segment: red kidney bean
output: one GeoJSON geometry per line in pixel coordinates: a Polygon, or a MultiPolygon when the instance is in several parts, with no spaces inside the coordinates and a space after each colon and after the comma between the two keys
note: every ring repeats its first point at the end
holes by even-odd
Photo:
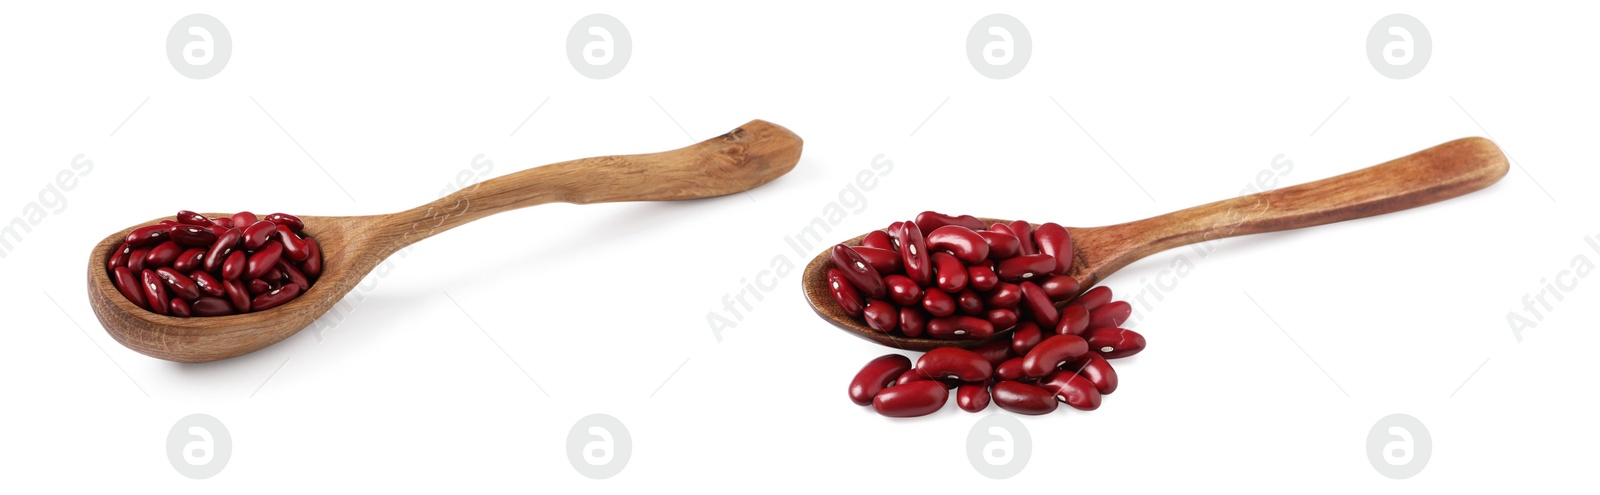
{"type": "Polygon", "coordinates": [[[205,253],[203,249],[197,247],[185,250],[174,260],[172,267],[182,273],[187,273],[201,268],[203,263],[202,259],[205,253]]]}
{"type": "Polygon", "coordinates": [[[915,306],[905,306],[900,309],[899,320],[899,330],[907,337],[915,338],[921,336],[924,332],[929,318],[928,313],[919,307],[915,306]]]}
{"type": "Polygon", "coordinates": [[[303,263],[301,267],[302,271],[308,278],[313,279],[319,278],[323,270],[323,266],[322,253],[320,247],[315,239],[307,237],[305,240],[307,244],[309,253],[307,259],[303,263]]]}
{"type": "Polygon", "coordinates": [[[976,264],[988,258],[989,254],[989,246],[983,237],[972,230],[965,227],[954,225],[947,225],[934,230],[926,235],[926,243],[930,249],[947,251],[963,263],[976,264]]]}
{"type": "Polygon", "coordinates": [[[927,326],[927,333],[931,338],[953,340],[985,340],[992,336],[994,331],[994,326],[985,320],[969,316],[946,316],[931,319],[927,326]]]}
{"type": "Polygon", "coordinates": [[[1019,355],[1027,355],[1038,344],[1044,339],[1044,335],[1039,326],[1032,322],[1025,322],[1017,326],[1019,327],[1012,333],[1012,338],[1011,343],[1013,352],[1019,355]]]}
{"type": "Polygon", "coordinates": [[[280,260],[276,266],[277,270],[283,273],[287,279],[287,283],[293,283],[301,286],[303,290],[308,290],[310,283],[306,276],[299,270],[295,268],[292,264],[284,260],[280,260]]]}
{"type": "Polygon", "coordinates": [[[233,223],[230,218],[212,218],[208,220],[210,225],[223,228],[225,230],[233,227],[233,223]]]}
{"type": "Polygon", "coordinates": [[[954,314],[957,308],[955,299],[940,290],[926,290],[922,302],[922,307],[935,317],[946,317],[954,314]]]}
{"type": "Polygon", "coordinates": [[[143,248],[138,248],[130,251],[125,265],[136,275],[143,272],[146,262],[146,258],[148,257],[149,249],[143,248]]]}
{"type": "Polygon", "coordinates": [[[863,311],[863,315],[869,327],[875,330],[888,333],[898,328],[898,319],[899,309],[887,301],[876,299],[869,299],[863,311]]]}
{"type": "Polygon", "coordinates": [[[234,314],[234,309],[226,300],[216,297],[201,297],[190,304],[193,315],[198,316],[222,316],[234,314]]]}
{"type": "Polygon", "coordinates": [[[254,311],[264,311],[280,305],[293,299],[300,294],[301,288],[296,284],[288,284],[265,293],[255,296],[252,300],[251,305],[254,311]]]}
{"type": "Polygon", "coordinates": [[[976,232],[989,246],[989,259],[997,261],[1020,255],[1020,244],[1016,237],[1008,232],[1003,232],[987,230],[976,232]]]}
{"type": "Polygon", "coordinates": [[[902,260],[900,254],[891,250],[857,246],[850,248],[857,252],[876,271],[881,275],[887,275],[900,272],[902,260]]]}
{"type": "Polygon", "coordinates": [[[932,280],[932,268],[925,240],[921,232],[914,223],[906,222],[901,222],[899,228],[892,228],[889,232],[892,238],[899,246],[906,275],[922,286],[927,287],[932,280]]]}
{"type": "Polygon", "coordinates": [[[887,296],[882,277],[870,264],[855,251],[849,247],[839,243],[832,249],[830,258],[836,268],[864,295],[870,299],[880,299],[887,296]]]}
{"type": "Polygon", "coordinates": [[[1063,362],[1080,358],[1089,352],[1089,344],[1083,338],[1071,335],[1057,335],[1046,339],[1034,346],[1023,358],[1022,366],[1024,375],[1035,378],[1044,377],[1055,371],[1063,362]]]}
{"type": "Polygon", "coordinates": [[[1051,413],[1058,407],[1058,403],[1053,393],[1035,386],[1015,381],[1006,380],[996,383],[991,392],[993,402],[1002,408],[1015,413],[1030,415],[1041,415],[1051,413]]]}
{"type": "Polygon", "coordinates": [[[126,266],[129,254],[133,249],[124,242],[113,254],[108,260],[107,269],[112,270],[119,266],[126,266]]]}
{"type": "Polygon", "coordinates": [[[216,239],[217,235],[211,230],[213,226],[208,223],[206,226],[186,225],[180,225],[172,227],[170,234],[171,239],[179,245],[187,247],[201,247],[211,245],[216,239]]]}
{"type": "Polygon", "coordinates": [[[272,213],[262,218],[263,220],[271,222],[278,225],[283,225],[289,227],[293,233],[298,233],[304,229],[304,224],[302,220],[296,216],[284,213],[272,213]]]}
{"type": "Polygon", "coordinates": [[[981,317],[985,316],[983,300],[978,294],[969,288],[962,291],[956,297],[957,307],[964,315],[981,317]]]}
{"type": "Polygon", "coordinates": [[[1113,296],[1108,286],[1098,286],[1085,292],[1076,299],[1075,302],[1084,306],[1085,309],[1091,311],[1111,301],[1113,296]]]}
{"type": "Polygon", "coordinates": [[[869,361],[854,377],[850,383],[848,391],[851,401],[861,406],[871,405],[874,397],[895,380],[898,376],[912,368],[912,363],[907,357],[897,354],[888,354],[869,361]]]}
{"type": "Polygon", "coordinates": [[[277,233],[276,224],[265,220],[261,220],[243,229],[242,244],[245,249],[253,251],[259,249],[270,239],[277,233]]]}
{"type": "Polygon", "coordinates": [[[237,229],[229,229],[219,236],[206,252],[203,259],[203,266],[206,271],[218,271],[227,257],[238,247],[242,237],[242,232],[237,229]]]}
{"type": "Polygon", "coordinates": [[[997,365],[1014,356],[1011,351],[1010,343],[1004,340],[997,340],[967,349],[982,357],[992,366],[997,365]]]}
{"type": "Polygon", "coordinates": [[[1074,259],[1073,244],[1069,232],[1063,227],[1054,223],[1044,223],[1039,226],[1033,235],[1039,253],[1049,255],[1057,260],[1057,266],[1053,273],[1066,274],[1073,264],[1074,259]]]}
{"type": "Polygon", "coordinates": [[[1005,329],[1013,327],[1018,323],[1019,319],[1015,311],[1010,309],[998,308],[989,310],[985,313],[984,318],[992,324],[997,329],[1005,329]]]}
{"type": "Polygon", "coordinates": [[[1016,308],[1021,300],[1021,288],[1019,285],[1007,283],[999,283],[995,290],[991,292],[985,297],[984,302],[987,307],[993,309],[1005,309],[1016,308]]]}
{"type": "Polygon", "coordinates": [[[232,227],[242,229],[251,225],[258,221],[257,216],[248,211],[243,211],[233,215],[231,218],[232,227]]]}
{"type": "Polygon", "coordinates": [[[175,298],[169,300],[169,312],[171,316],[187,318],[191,316],[190,306],[185,299],[175,298]]]}
{"type": "Polygon", "coordinates": [[[918,304],[923,298],[923,289],[908,277],[896,274],[885,276],[884,281],[888,291],[890,300],[901,306],[908,306],[918,304]]]}
{"type": "Polygon", "coordinates": [[[225,227],[218,225],[209,225],[205,228],[214,236],[220,236],[232,227],[225,227]]]}
{"type": "Polygon", "coordinates": [[[253,279],[245,283],[248,293],[253,296],[266,292],[275,288],[271,286],[268,282],[260,279],[253,279]]]}
{"type": "Polygon", "coordinates": [[[1021,220],[1016,220],[1007,225],[1014,235],[1018,238],[1022,255],[1033,255],[1039,252],[1033,238],[1033,227],[1031,223],[1021,220]]]}
{"type": "Polygon", "coordinates": [[[228,296],[230,302],[236,312],[241,313],[246,313],[251,311],[251,295],[243,282],[235,279],[224,280],[224,289],[228,296]]]}
{"type": "Polygon", "coordinates": [[[938,411],[948,400],[949,392],[943,383],[930,380],[920,380],[881,390],[872,401],[873,409],[881,415],[892,417],[913,417],[926,415],[938,411]]]}
{"type": "Polygon", "coordinates": [[[224,261],[221,267],[220,272],[224,280],[232,280],[239,279],[245,271],[247,260],[245,253],[243,250],[230,253],[224,261]]]}
{"type": "Polygon", "coordinates": [[[1040,387],[1049,392],[1056,398],[1074,408],[1085,411],[1091,411],[1096,409],[1101,405],[1102,395],[1091,381],[1070,371],[1061,370],[1055,372],[1041,382],[1040,387]]]}
{"type": "Polygon", "coordinates": [[[146,256],[144,260],[144,264],[146,268],[153,268],[169,266],[173,263],[184,249],[173,241],[166,241],[152,248],[146,256]]]}
{"type": "Polygon", "coordinates": [[[118,266],[112,270],[112,278],[114,285],[122,295],[131,302],[142,308],[149,309],[140,281],[131,271],[127,266],[118,266]]]}
{"type": "Polygon", "coordinates": [[[1113,367],[1104,357],[1097,353],[1092,352],[1079,359],[1068,363],[1064,369],[1072,370],[1092,383],[1101,395],[1105,395],[1114,392],[1118,385],[1118,377],[1113,367]]]}
{"type": "Polygon", "coordinates": [[[861,317],[865,304],[863,298],[853,285],[846,279],[841,271],[836,268],[830,268],[827,273],[827,283],[831,293],[842,310],[851,317],[861,317]]]}
{"type": "Polygon", "coordinates": [[[1128,302],[1122,301],[1113,301],[1097,308],[1090,312],[1089,328],[1117,327],[1122,325],[1131,315],[1132,307],[1128,302]]]}
{"type": "Polygon", "coordinates": [[[936,277],[936,287],[948,293],[957,293],[966,288],[967,280],[967,271],[964,265],[952,255],[941,252],[935,252],[931,257],[936,277]]]}
{"type": "Polygon", "coordinates": [[[130,246],[135,248],[149,246],[168,241],[170,237],[171,229],[171,225],[153,225],[135,229],[126,237],[125,242],[130,246]]]}
{"type": "Polygon", "coordinates": [[[1024,373],[1022,367],[1023,357],[1014,357],[1003,362],[996,366],[994,374],[998,380],[1020,381],[1029,379],[1024,373]]]}
{"type": "Polygon", "coordinates": [[[145,300],[150,304],[146,307],[157,314],[166,315],[169,313],[169,299],[163,286],[163,283],[154,270],[144,269],[141,275],[141,285],[145,296],[145,300]]]}
{"type": "Polygon", "coordinates": [[[928,379],[920,374],[921,373],[913,368],[907,370],[900,375],[898,377],[895,381],[894,386],[902,385],[916,381],[924,381],[928,379]]]}
{"type": "Polygon", "coordinates": [[[1009,282],[1015,282],[1028,280],[1051,273],[1055,267],[1055,260],[1048,255],[1040,254],[1024,255],[1004,260],[998,264],[997,273],[1002,280],[1009,282]]]}
{"type": "Polygon", "coordinates": [[[991,364],[983,357],[972,351],[956,347],[939,347],[925,353],[916,362],[916,369],[925,377],[932,379],[940,379],[947,378],[963,382],[977,382],[987,380],[992,376],[993,369],[991,364]]]}
{"type": "Polygon", "coordinates": [[[176,221],[181,224],[201,226],[209,225],[209,219],[203,215],[189,210],[180,210],[175,217],[176,221]]]}
{"type": "Polygon", "coordinates": [[[1090,320],[1090,314],[1080,303],[1069,304],[1062,308],[1058,324],[1055,328],[1055,333],[1059,335],[1077,335],[1081,336],[1088,329],[1090,320]]]}
{"type": "Polygon", "coordinates": [[[169,227],[175,225],[179,225],[179,223],[173,220],[161,220],[158,225],[164,225],[169,227]]]}
{"type": "Polygon", "coordinates": [[[188,275],[193,281],[196,287],[204,294],[214,297],[222,297],[226,294],[224,284],[208,272],[201,270],[197,270],[192,272],[188,275]]]}
{"type": "Polygon", "coordinates": [[[943,226],[954,225],[961,226],[975,231],[984,229],[983,222],[975,217],[968,215],[954,216],[946,215],[931,211],[925,211],[917,215],[914,221],[915,225],[925,234],[943,226]]]}
{"type": "Polygon", "coordinates": [[[868,233],[861,242],[861,246],[896,251],[895,245],[886,231],[874,231],[868,233]]]}
{"type": "Polygon", "coordinates": [[[980,292],[987,292],[991,290],[1001,283],[997,275],[993,270],[985,266],[967,266],[968,280],[968,287],[980,292]]]}
{"type": "Polygon", "coordinates": [[[197,299],[200,295],[200,292],[193,280],[174,269],[169,267],[163,267],[156,269],[155,273],[168,288],[179,298],[187,300],[197,299]]]}
{"type": "Polygon", "coordinates": [[[990,395],[986,384],[962,384],[957,389],[957,403],[958,407],[965,411],[974,413],[983,411],[990,404],[990,395]]]}
{"type": "MultiPolygon", "coordinates": [[[[309,255],[308,247],[306,243],[286,226],[282,225],[277,225],[278,232],[277,237],[284,246],[284,256],[290,260],[298,263],[304,261],[309,255]]],[[[895,253],[890,252],[889,255],[895,255],[895,253]]]]}
{"type": "Polygon", "coordinates": [[[277,242],[270,242],[249,256],[246,263],[245,276],[248,278],[259,278],[266,274],[278,261],[281,258],[283,250],[282,244],[277,242]]]}
{"type": "Polygon", "coordinates": [[[1019,304],[1033,321],[1037,323],[1043,328],[1055,328],[1059,318],[1059,313],[1042,289],[1035,284],[1025,281],[1020,284],[1021,299],[1019,304]]]}
{"type": "Polygon", "coordinates": [[[1146,342],[1143,336],[1131,330],[1117,328],[1100,328],[1089,330],[1086,336],[1089,347],[1108,359],[1112,359],[1130,356],[1136,354],[1145,348],[1146,342]]]}
{"type": "Polygon", "coordinates": [[[1064,301],[1069,299],[1076,295],[1080,286],[1075,278],[1065,275],[1053,275],[1045,278],[1037,283],[1046,293],[1052,301],[1064,301]]]}

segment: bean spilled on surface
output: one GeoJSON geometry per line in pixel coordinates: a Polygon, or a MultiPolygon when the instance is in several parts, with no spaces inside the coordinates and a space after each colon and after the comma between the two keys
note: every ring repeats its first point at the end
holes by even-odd
{"type": "MultiPolygon", "coordinates": [[[[229,217],[210,218],[184,209],[172,219],[134,229],[108,260],[108,276],[121,294],[136,306],[158,314],[179,317],[223,316],[270,309],[289,302],[309,289],[322,272],[323,264],[321,249],[314,239],[303,234],[304,222],[294,215],[275,213],[259,218],[251,212],[241,212],[229,217]]],[[[839,299],[846,299],[850,294],[841,294],[839,299]]]]}

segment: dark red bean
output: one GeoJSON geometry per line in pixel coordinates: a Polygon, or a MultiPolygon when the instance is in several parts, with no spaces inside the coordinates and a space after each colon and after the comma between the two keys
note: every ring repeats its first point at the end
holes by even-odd
{"type": "Polygon", "coordinates": [[[957,389],[957,403],[958,407],[965,411],[974,413],[983,411],[990,404],[990,396],[987,384],[962,384],[957,389]]]}
{"type": "Polygon", "coordinates": [[[851,248],[842,244],[838,244],[833,247],[830,258],[836,268],[866,297],[870,299],[880,299],[886,297],[886,290],[882,277],[861,255],[851,248]]]}
{"type": "Polygon", "coordinates": [[[890,300],[901,306],[908,306],[918,304],[923,298],[923,289],[907,276],[897,274],[885,276],[884,281],[888,291],[890,300]]]}
{"type": "Polygon", "coordinates": [[[882,415],[890,417],[913,417],[926,415],[938,411],[948,400],[949,392],[943,383],[930,380],[920,380],[888,388],[879,392],[872,402],[874,410],[882,415]]]}
{"type": "Polygon", "coordinates": [[[220,227],[225,230],[233,227],[233,221],[229,218],[210,218],[209,221],[210,225],[220,227]]]}
{"type": "Polygon", "coordinates": [[[147,248],[135,248],[128,254],[126,265],[136,276],[144,270],[149,251],[147,248]]]}
{"type": "Polygon", "coordinates": [[[921,232],[914,223],[906,222],[901,222],[899,228],[890,230],[891,237],[899,246],[906,275],[924,287],[929,286],[932,280],[932,266],[925,240],[921,232]]]}
{"type": "Polygon", "coordinates": [[[1091,311],[1111,301],[1112,299],[1112,293],[1108,286],[1098,286],[1085,292],[1076,299],[1075,302],[1084,306],[1085,309],[1091,311]]]}
{"type": "Polygon", "coordinates": [[[190,306],[186,300],[179,298],[175,298],[169,300],[169,312],[171,316],[187,318],[191,316],[191,311],[190,306]]]}
{"type": "Polygon", "coordinates": [[[1049,255],[1057,260],[1057,266],[1053,273],[1062,274],[1067,274],[1072,265],[1074,260],[1073,243],[1069,233],[1064,227],[1054,223],[1043,223],[1035,230],[1033,237],[1039,253],[1049,255]]]}
{"type": "Polygon", "coordinates": [[[987,292],[998,286],[1001,282],[993,270],[986,266],[967,266],[968,280],[968,287],[980,292],[987,292]]]}
{"type": "Polygon", "coordinates": [[[284,213],[273,213],[261,218],[278,225],[283,225],[289,227],[293,233],[298,233],[304,229],[304,224],[302,220],[296,216],[284,213]]]}
{"type": "Polygon", "coordinates": [[[931,319],[928,323],[927,332],[929,336],[938,339],[981,340],[985,340],[993,336],[994,328],[988,321],[970,316],[946,316],[931,319]]]}
{"type": "Polygon", "coordinates": [[[846,279],[841,271],[835,268],[830,268],[827,273],[827,281],[830,291],[841,310],[851,317],[861,317],[865,304],[864,299],[852,284],[846,279]]]}
{"type": "Polygon", "coordinates": [[[223,263],[226,259],[238,246],[242,237],[242,232],[237,229],[229,229],[219,236],[206,252],[203,259],[204,270],[214,272],[220,270],[223,263]]]}
{"type": "Polygon", "coordinates": [[[1053,393],[1035,386],[1015,381],[1006,380],[996,383],[991,392],[993,402],[1002,408],[1015,413],[1030,415],[1041,415],[1053,412],[1059,404],[1053,393]]]}
{"type": "Polygon", "coordinates": [[[248,211],[242,211],[231,216],[232,228],[237,228],[242,229],[251,225],[258,221],[257,216],[248,211]]]}
{"type": "Polygon", "coordinates": [[[1116,328],[1099,328],[1089,330],[1086,337],[1089,347],[1108,359],[1112,359],[1130,356],[1136,354],[1144,349],[1147,344],[1143,336],[1131,330],[1116,328]]]}
{"type": "Polygon", "coordinates": [[[270,239],[277,234],[276,224],[265,220],[261,220],[243,229],[241,242],[244,249],[252,251],[259,249],[270,239]]]}
{"type": "Polygon", "coordinates": [[[259,279],[252,279],[245,283],[248,293],[253,296],[264,293],[275,288],[266,281],[259,279]]]}
{"type": "Polygon", "coordinates": [[[861,406],[871,405],[874,397],[881,391],[893,382],[898,376],[912,368],[912,363],[907,357],[897,354],[888,354],[869,361],[854,377],[850,383],[848,393],[851,401],[861,406]]]}
{"type": "Polygon", "coordinates": [[[219,237],[232,227],[225,227],[218,225],[208,225],[206,228],[210,231],[213,236],[219,237]]]}
{"type": "Polygon", "coordinates": [[[169,240],[172,226],[168,225],[153,225],[135,229],[126,237],[125,242],[131,247],[143,247],[155,245],[169,240]]]}
{"type": "Polygon", "coordinates": [[[956,347],[939,347],[925,353],[916,362],[916,369],[925,377],[932,379],[948,378],[962,382],[976,382],[988,380],[992,375],[993,367],[985,358],[972,351],[956,347]]]}
{"type": "Polygon", "coordinates": [[[1022,299],[1021,288],[1019,285],[1007,283],[999,283],[995,290],[991,292],[985,297],[984,302],[987,307],[991,309],[1003,309],[1016,308],[1022,299]]]}
{"type": "Polygon", "coordinates": [[[245,270],[247,262],[247,258],[244,251],[240,250],[231,253],[226,257],[220,269],[223,280],[234,280],[240,278],[245,270]]]}
{"type": "Polygon", "coordinates": [[[1038,344],[1043,341],[1045,336],[1040,327],[1032,321],[1021,323],[1013,333],[1011,343],[1013,352],[1019,355],[1026,355],[1038,344]]]}
{"type": "Polygon", "coordinates": [[[941,227],[951,225],[961,226],[974,231],[981,230],[985,227],[982,221],[970,215],[952,216],[930,211],[925,211],[917,215],[914,221],[915,225],[924,233],[929,233],[941,227]]]}
{"type": "Polygon", "coordinates": [[[896,251],[893,241],[885,231],[871,231],[862,239],[861,246],[896,251]]]}
{"type": "Polygon", "coordinates": [[[251,295],[243,282],[235,279],[224,280],[224,288],[230,302],[236,312],[241,313],[246,313],[251,311],[250,300],[251,295]]]}
{"type": "Polygon", "coordinates": [[[1024,255],[1004,260],[998,264],[996,272],[1001,279],[1008,282],[1016,282],[1030,280],[1051,273],[1055,268],[1055,259],[1045,254],[1035,254],[1033,255],[1024,255]]]}
{"type": "Polygon", "coordinates": [[[1023,358],[1023,372],[1025,376],[1037,378],[1044,377],[1057,370],[1062,363],[1080,358],[1089,353],[1089,343],[1080,337],[1071,335],[1056,335],[1043,340],[1031,349],[1023,358]]]}
{"type": "Polygon", "coordinates": [[[298,263],[304,261],[309,254],[308,247],[306,243],[286,226],[282,225],[278,225],[277,229],[278,231],[277,238],[283,244],[284,256],[290,260],[298,263]]]}
{"type": "Polygon", "coordinates": [[[1089,327],[1090,318],[1090,314],[1080,303],[1069,304],[1062,308],[1058,323],[1055,328],[1055,333],[1059,335],[1083,335],[1089,327]]]}
{"type": "Polygon", "coordinates": [[[204,215],[188,210],[180,210],[175,217],[176,221],[181,224],[200,226],[205,226],[210,224],[209,219],[204,215]]]}
{"type": "Polygon", "coordinates": [[[281,258],[283,251],[283,244],[276,242],[269,242],[249,256],[246,263],[245,274],[246,278],[259,278],[265,275],[281,258]]]}
{"type": "Polygon", "coordinates": [[[229,302],[221,298],[215,297],[201,297],[190,304],[193,315],[198,316],[222,316],[234,314],[234,309],[229,302]]]}
{"type": "Polygon", "coordinates": [[[985,316],[985,309],[983,299],[975,292],[969,288],[962,291],[956,297],[957,308],[964,314],[971,316],[981,317],[985,316]]]}
{"type": "Polygon", "coordinates": [[[984,358],[991,366],[995,366],[1015,356],[1011,351],[1011,347],[1009,342],[1002,339],[990,342],[967,349],[973,352],[984,358]]]}
{"type": "Polygon", "coordinates": [[[984,318],[1000,330],[1011,328],[1017,324],[1019,320],[1018,315],[1011,309],[997,308],[989,310],[985,313],[984,318]]]}
{"type": "Polygon", "coordinates": [[[900,236],[902,227],[905,222],[897,221],[892,223],[883,231],[890,236],[891,248],[897,252],[902,252],[900,236]]]}
{"type": "Polygon", "coordinates": [[[984,230],[976,233],[989,245],[989,259],[999,261],[1020,255],[1020,244],[1016,237],[1008,232],[1004,232],[988,230],[984,230]]]}
{"type": "Polygon", "coordinates": [[[133,249],[124,242],[113,253],[108,260],[107,269],[112,270],[119,266],[126,266],[129,254],[133,249]]]}
{"type": "Polygon", "coordinates": [[[1063,370],[1055,372],[1040,383],[1040,387],[1075,409],[1091,411],[1096,409],[1101,405],[1102,395],[1091,381],[1070,371],[1063,370]]]}
{"type": "Polygon", "coordinates": [[[895,251],[875,248],[857,246],[852,248],[866,260],[870,266],[881,275],[887,275],[901,272],[901,255],[895,251]]]}
{"type": "Polygon", "coordinates": [[[125,266],[118,266],[112,270],[112,278],[114,285],[123,296],[131,302],[142,308],[148,309],[149,305],[146,301],[145,295],[140,281],[138,277],[134,276],[130,269],[125,266]]]}
{"type": "Polygon", "coordinates": [[[203,263],[202,260],[206,250],[196,247],[183,251],[173,262],[172,267],[181,273],[187,273],[202,268],[203,263]]]}
{"type": "Polygon", "coordinates": [[[1069,299],[1076,295],[1079,288],[1079,284],[1075,278],[1065,275],[1056,275],[1047,277],[1040,281],[1036,282],[1046,293],[1052,301],[1064,301],[1069,299]]]}
{"type": "Polygon", "coordinates": [[[1042,289],[1035,284],[1025,281],[1020,284],[1021,299],[1019,305],[1031,320],[1044,328],[1055,328],[1059,319],[1059,313],[1042,289]]]}
{"type": "Polygon", "coordinates": [[[208,224],[204,226],[188,225],[181,225],[172,227],[170,234],[172,240],[179,245],[186,247],[204,247],[209,246],[216,240],[217,236],[212,230],[213,226],[208,224]]]}
{"type": "Polygon", "coordinates": [[[899,321],[899,329],[905,336],[915,338],[920,336],[924,333],[929,316],[927,312],[918,306],[907,306],[900,308],[899,321]]]}
{"type": "Polygon", "coordinates": [[[1087,379],[1094,384],[1097,390],[1103,395],[1113,393],[1118,385],[1118,377],[1112,365],[1098,353],[1092,352],[1076,360],[1068,363],[1064,369],[1073,371],[1087,379]]]}
{"type": "Polygon", "coordinates": [[[165,315],[169,313],[170,303],[163,283],[155,271],[148,269],[144,269],[141,275],[141,286],[148,304],[147,308],[158,314],[165,315]]]}
{"type": "Polygon", "coordinates": [[[924,381],[928,379],[920,374],[921,373],[913,368],[907,370],[897,377],[894,386],[902,385],[916,381],[924,381]]]}
{"type": "Polygon", "coordinates": [[[1039,252],[1033,237],[1033,226],[1031,223],[1021,220],[1012,221],[1008,226],[1014,235],[1019,239],[1021,255],[1033,255],[1039,252]]]}
{"type": "Polygon", "coordinates": [[[323,270],[323,266],[322,253],[319,244],[312,238],[308,237],[304,239],[307,244],[309,253],[307,259],[301,264],[301,270],[308,278],[313,279],[319,278],[323,270]]]}
{"type": "Polygon", "coordinates": [[[254,311],[264,311],[276,307],[293,299],[300,294],[301,288],[296,284],[288,284],[271,291],[255,296],[250,303],[254,311]]]}
{"type": "Polygon", "coordinates": [[[935,252],[932,256],[932,263],[936,277],[936,287],[948,293],[957,293],[965,289],[967,284],[967,270],[960,260],[947,253],[941,252],[935,252]]]}
{"type": "Polygon", "coordinates": [[[192,279],[178,271],[170,267],[163,267],[156,269],[155,273],[172,293],[182,299],[189,300],[197,299],[200,295],[200,291],[192,279]]]}
{"type": "Polygon", "coordinates": [[[304,290],[310,287],[310,282],[304,274],[290,263],[284,260],[280,260],[276,266],[277,270],[283,273],[287,279],[287,283],[299,284],[304,290]]]}
{"type": "Polygon", "coordinates": [[[222,282],[206,271],[195,271],[188,274],[199,290],[207,295],[215,297],[222,297],[226,295],[226,290],[222,282]]]}
{"type": "Polygon", "coordinates": [[[898,326],[899,309],[887,301],[876,299],[869,299],[863,311],[863,316],[870,328],[886,333],[895,330],[898,326]]]}
{"type": "Polygon", "coordinates": [[[157,224],[164,225],[169,227],[175,225],[179,225],[179,223],[174,220],[162,220],[157,224]]]}
{"type": "Polygon", "coordinates": [[[1088,326],[1091,328],[1118,327],[1122,325],[1131,316],[1132,308],[1128,302],[1122,301],[1113,301],[1097,308],[1090,312],[1090,321],[1088,326]]]}
{"type": "Polygon", "coordinates": [[[938,228],[927,234],[926,239],[927,246],[931,249],[947,251],[963,263],[976,264],[988,258],[989,254],[989,246],[982,236],[978,235],[975,231],[966,227],[954,225],[948,225],[938,228]]]}
{"type": "Polygon", "coordinates": [[[996,367],[994,374],[1000,380],[1019,381],[1027,379],[1022,369],[1023,357],[1014,357],[1003,362],[996,367]]]}
{"type": "Polygon", "coordinates": [[[172,241],[166,241],[152,248],[146,256],[144,262],[145,268],[150,269],[169,266],[177,259],[184,249],[176,243],[172,241]]]}
{"type": "Polygon", "coordinates": [[[946,317],[954,314],[957,308],[955,299],[943,292],[938,290],[929,290],[925,291],[922,303],[923,308],[935,317],[946,317]]]}

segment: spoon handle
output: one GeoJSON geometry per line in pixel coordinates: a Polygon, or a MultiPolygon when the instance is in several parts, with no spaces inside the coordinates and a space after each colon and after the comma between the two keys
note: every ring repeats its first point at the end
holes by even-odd
{"type": "Polygon", "coordinates": [[[1303,184],[1211,203],[1155,217],[1102,228],[1107,246],[1100,246],[1112,259],[1102,265],[1095,275],[1106,275],[1127,264],[1151,254],[1194,243],[1250,234],[1296,229],[1388,213],[1442,201],[1484,188],[1502,178],[1508,170],[1507,159],[1492,141],[1477,136],[1448,142],[1385,163],[1337,176],[1303,184]]]}

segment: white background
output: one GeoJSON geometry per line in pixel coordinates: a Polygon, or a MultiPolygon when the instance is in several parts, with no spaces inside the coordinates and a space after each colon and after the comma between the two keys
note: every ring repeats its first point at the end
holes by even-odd
{"type": "Polygon", "coordinates": [[[1007,490],[1021,486],[1084,491],[1222,486],[1250,491],[1544,490],[1584,483],[1599,438],[1591,389],[1600,279],[1581,277],[1519,342],[1505,320],[1579,257],[1600,261],[1584,237],[1600,235],[1592,142],[1597,130],[1594,12],[1529,4],[1481,10],[1446,4],[1367,2],[1312,9],[1274,3],[1226,7],[857,2],[780,7],[734,2],[676,6],[659,3],[453,5],[402,11],[310,3],[251,10],[185,1],[163,6],[49,4],[1,7],[0,222],[16,218],[79,153],[95,168],[0,263],[4,342],[0,347],[0,480],[12,492],[115,489],[165,493],[384,490],[485,492],[802,489],[1007,490]],[[1097,411],[1023,417],[1034,451],[1019,476],[995,482],[972,468],[964,446],[977,416],[949,407],[927,419],[889,420],[846,401],[846,383],[862,363],[887,351],[821,323],[800,297],[798,267],[718,341],[705,319],[778,257],[803,263],[785,244],[880,155],[895,166],[828,237],[840,240],[928,210],[1089,226],[1128,221],[1240,194],[1279,154],[1294,163],[1280,187],[1348,172],[1458,137],[1489,134],[1515,162],[1505,180],[1481,192],[1417,210],[1301,231],[1224,241],[1206,258],[1186,248],[1152,256],[1106,281],[1121,295],[1135,295],[1182,255],[1196,268],[1137,316],[1150,349],[1116,364],[1123,386],[1097,411]],[[395,212],[433,199],[481,153],[495,176],[574,157],[667,150],[718,134],[756,117],[782,124],[806,138],[805,155],[791,174],[747,194],[678,204],[549,205],[495,216],[425,241],[356,290],[353,312],[330,329],[225,362],[186,366],[125,350],[101,329],[87,303],[82,275],[89,248],[110,231],[181,209],[344,215],[395,212]],[[585,79],[565,59],[565,36],[576,20],[597,11],[618,17],[634,38],[631,63],[612,79],[585,79]],[[213,414],[233,435],[233,457],[218,476],[197,482],[177,474],[164,452],[168,428],[189,413],[213,414]],[[1018,77],[982,78],[965,58],[966,33],[979,18],[998,11],[1020,18],[1033,36],[1033,57],[1018,77]],[[1419,17],[1433,38],[1433,58],[1419,76],[1399,81],[1379,76],[1364,53],[1372,23],[1396,11],[1419,17]],[[167,32],[179,18],[198,11],[218,17],[234,38],[231,62],[211,79],[182,78],[163,53],[167,32]],[[1377,474],[1364,451],[1369,427],[1392,412],[1417,416],[1432,434],[1432,458],[1418,476],[1398,482],[1377,474]],[[564,452],[569,427],[596,411],[620,418],[632,435],[632,457],[618,476],[598,482],[579,475],[564,452]]]}

